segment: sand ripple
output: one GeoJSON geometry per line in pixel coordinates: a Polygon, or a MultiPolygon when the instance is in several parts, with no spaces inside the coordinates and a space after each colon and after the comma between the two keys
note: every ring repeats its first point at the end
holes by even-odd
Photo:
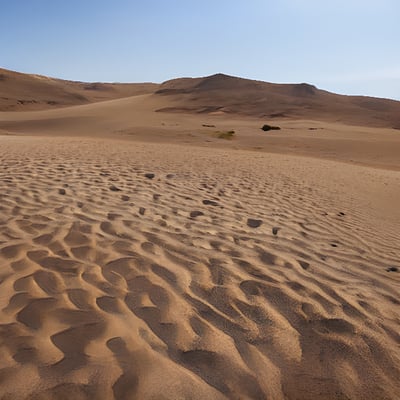
{"type": "MultiPolygon", "coordinates": [[[[334,164],[306,159],[300,168],[297,159],[284,156],[172,146],[75,139],[6,138],[2,139],[0,154],[0,399],[61,399],[68,392],[68,398],[81,399],[190,399],[397,399],[400,392],[400,324],[399,273],[386,268],[400,266],[400,231],[388,222],[380,231],[372,211],[347,191],[325,180],[334,164]]],[[[386,172],[343,165],[348,174],[382,174],[386,172]]]]}

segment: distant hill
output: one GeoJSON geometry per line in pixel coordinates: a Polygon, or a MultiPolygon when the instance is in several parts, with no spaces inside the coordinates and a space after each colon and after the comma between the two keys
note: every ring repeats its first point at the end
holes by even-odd
{"type": "Polygon", "coordinates": [[[161,84],[147,83],[90,83],[61,80],[38,75],[26,74],[0,69],[0,111],[12,111],[39,110],[83,104],[134,96],[142,94],[150,94],[163,99],[164,106],[156,111],[160,112],[241,115],[266,119],[277,118],[310,119],[377,127],[386,127],[400,129],[400,102],[387,99],[359,96],[350,96],[340,95],[321,90],[307,83],[293,84],[277,84],[240,78],[221,74],[200,78],[180,78],[167,81],[161,84]]]}
{"type": "Polygon", "coordinates": [[[353,124],[395,128],[400,129],[400,102],[387,99],[359,96],[350,96],[340,95],[321,90],[312,85],[304,83],[298,84],[275,84],[266,82],[243,79],[222,74],[218,74],[207,77],[201,78],[188,78],[174,79],[163,83],[156,92],[157,95],[170,97],[171,106],[157,111],[200,113],[229,114],[238,114],[266,118],[289,118],[327,120],[353,124]]]}
{"type": "Polygon", "coordinates": [[[77,105],[132,96],[141,94],[152,93],[159,85],[150,83],[135,83],[131,84],[119,83],[90,83],[69,81],[51,78],[39,75],[26,74],[0,69],[0,111],[9,111],[40,110],[59,107],[77,105]]]}

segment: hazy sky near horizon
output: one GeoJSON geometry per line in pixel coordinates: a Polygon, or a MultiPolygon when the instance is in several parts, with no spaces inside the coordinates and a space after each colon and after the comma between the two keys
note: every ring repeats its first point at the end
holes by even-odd
{"type": "Polygon", "coordinates": [[[180,0],[108,0],[15,0],[1,1],[0,22],[0,67],[25,72],[35,73],[73,80],[94,81],[161,82],[175,77],[192,76],[205,76],[219,72],[258,80],[287,83],[306,82],[337,93],[368,95],[400,99],[400,0],[273,0],[204,0],[200,1],[180,0]]]}

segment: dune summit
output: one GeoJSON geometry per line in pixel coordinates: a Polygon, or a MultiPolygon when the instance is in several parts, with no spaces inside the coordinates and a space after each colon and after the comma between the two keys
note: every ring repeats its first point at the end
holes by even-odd
{"type": "Polygon", "coordinates": [[[168,96],[176,105],[165,110],[171,111],[204,113],[220,111],[231,114],[237,114],[268,118],[277,118],[315,119],[361,125],[400,128],[400,102],[392,100],[358,96],[346,96],[335,94],[319,89],[312,85],[304,83],[298,84],[276,84],[259,81],[255,81],[219,74],[203,78],[187,78],[168,81],[162,84],[156,92],[156,94],[168,96]]]}
{"type": "MultiPolygon", "coordinates": [[[[392,128],[397,102],[372,99],[368,113],[353,99],[324,92],[310,85],[277,85],[218,75],[207,78],[180,79],[153,86],[112,89],[113,95],[105,98],[87,96],[69,107],[66,92],[85,93],[83,86],[28,76],[29,83],[8,83],[0,124],[0,399],[254,399],[287,400],[398,399],[400,395],[400,298],[400,217],[399,132],[392,128]],[[37,103],[15,104],[14,100],[23,92],[37,103]],[[335,106],[341,122],[324,112],[335,106]],[[280,126],[281,130],[262,131],[265,123],[280,126]],[[59,105],[45,102],[57,93],[59,105]]],[[[102,83],[86,90],[101,90],[102,83]]]]}

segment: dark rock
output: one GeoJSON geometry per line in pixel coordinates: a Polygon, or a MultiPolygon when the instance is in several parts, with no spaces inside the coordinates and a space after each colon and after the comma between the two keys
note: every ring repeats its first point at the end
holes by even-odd
{"type": "Polygon", "coordinates": [[[65,189],[59,189],[58,192],[60,195],[65,195],[66,193],[65,189]]]}
{"type": "Polygon", "coordinates": [[[108,188],[112,191],[120,191],[122,190],[114,185],[112,185],[108,188]]]}
{"type": "Polygon", "coordinates": [[[160,194],[153,194],[153,200],[157,201],[157,199],[158,201],[161,196],[160,194]]]}
{"type": "Polygon", "coordinates": [[[145,177],[149,179],[153,179],[155,176],[155,174],[153,173],[147,173],[146,172],[145,177]]]}
{"type": "Polygon", "coordinates": [[[247,221],[247,225],[252,228],[256,228],[262,225],[263,221],[261,220],[253,219],[249,218],[247,221]]]}
{"type": "Polygon", "coordinates": [[[388,268],[385,270],[388,272],[399,272],[399,269],[396,267],[393,266],[388,268]]]}
{"type": "Polygon", "coordinates": [[[190,213],[190,217],[193,218],[200,216],[203,216],[204,214],[203,212],[199,211],[193,211],[191,212],[190,213]]]}
{"type": "Polygon", "coordinates": [[[171,179],[175,177],[175,175],[173,174],[167,174],[166,177],[167,179],[171,179]]]}
{"type": "Polygon", "coordinates": [[[144,207],[140,207],[139,209],[139,213],[140,215],[144,215],[146,210],[144,207]]]}
{"type": "Polygon", "coordinates": [[[126,195],[121,195],[121,199],[124,201],[129,201],[130,199],[130,197],[126,195]]]}
{"type": "Polygon", "coordinates": [[[281,128],[277,126],[273,126],[266,124],[261,128],[264,131],[276,130],[280,130],[281,128]]]}

